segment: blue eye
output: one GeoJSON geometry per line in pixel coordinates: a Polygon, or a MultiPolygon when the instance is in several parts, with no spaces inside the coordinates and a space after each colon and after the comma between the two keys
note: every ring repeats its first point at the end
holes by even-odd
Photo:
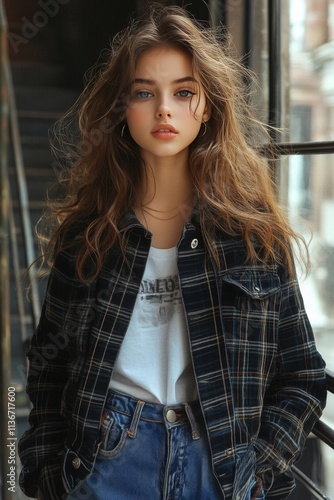
{"type": "Polygon", "coordinates": [[[146,99],[151,96],[153,95],[150,92],[146,91],[139,91],[135,93],[135,97],[139,99],[146,99]]]}
{"type": "Polygon", "coordinates": [[[188,90],[181,90],[176,93],[176,95],[177,95],[184,98],[190,97],[194,95],[194,92],[192,92],[188,90]]]}

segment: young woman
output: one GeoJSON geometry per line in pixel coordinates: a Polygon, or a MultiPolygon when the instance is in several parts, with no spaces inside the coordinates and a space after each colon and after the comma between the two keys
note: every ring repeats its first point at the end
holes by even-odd
{"type": "Polygon", "coordinates": [[[227,47],[209,31],[203,29],[180,8],[154,8],[147,20],[139,21],[116,39],[108,63],[88,86],[79,103],[77,126],[62,144],[69,165],[66,194],[53,205],[53,224],[46,252],[52,264],[42,316],[29,350],[28,394],[33,405],[29,429],[20,441],[19,452],[23,467],[19,483],[26,495],[42,499],[193,500],[285,498],[294,486],[289,466],[299,457],[308,433],[320,416],[326,397],[324,362],[317,351],[296,280],[291,249],[300,240],[287,223],[277,204],[266,163],[257,153],[250,131],[260,126],[248,109],[242,68],[227,53],[227,47]]]}

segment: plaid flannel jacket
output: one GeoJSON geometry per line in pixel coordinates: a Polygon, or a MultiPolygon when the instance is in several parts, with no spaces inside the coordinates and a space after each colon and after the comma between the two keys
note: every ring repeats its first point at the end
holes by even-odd
{"type": "MultiPolygon", "coordinates": [[[[320,416],[326,397],[324,363],[315,346],[312,332],[296,280],[289,277],[285,269],[277,265],[245,264],[245,247],[243,241],[221,234],[216,243],[221,265],[217,267],[207,254],[201,232],[196,220],[186,223],[178,248],[178,267],[195,376],[212,452],[213,466],[225,500],[243,500],[255,474],[263,476],[266,498],[282,499],[288,495],[295,484],[288,467],[299,457],[307,436],[320,416]]],[[[150,235],[132,215],[127,225],[128,241],[126,259],[117,251],[111,251],[109,258],[98,278],[90,284],[80,282],[74,273],[75,258],[69,251],[59,254],[51,271],[44,305],[39,325],[32,339],[28,354],[29,364],[27,391],[33,406],[29,419],[31,427],[19,441],[19,454],[23,466],[20,477],[21,488],[29,496],[53,500],[63,498],[83,481],[93,468],[100,442],[99,427],[114,362],[127,329],[145,266],[150,244],[150,235]]]]}

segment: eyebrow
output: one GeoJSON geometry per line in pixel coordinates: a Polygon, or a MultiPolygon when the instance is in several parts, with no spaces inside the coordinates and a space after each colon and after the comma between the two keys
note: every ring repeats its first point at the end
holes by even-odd
{"type": "MultiPolygon", "coordinates": [[[[197,83],[197,81],[194,77],[190,76],[188,76],[178,79],[175,80],[170,83],[174,84],[178,84],[188,82],[193,82],[197,83]]],[[[141,84],[154,85],[156,82],[154,80],[148,79],[137,78],[133,80],[133,84],[137,83],[141,84]]]]}

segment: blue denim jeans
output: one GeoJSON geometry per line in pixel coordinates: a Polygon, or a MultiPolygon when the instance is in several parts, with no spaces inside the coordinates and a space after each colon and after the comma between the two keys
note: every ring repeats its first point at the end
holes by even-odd
{"type": "Polygon", "coordinates": [[[180,405],[166,406],[144,402],[122,394],[110,391],[103,414],[101,426],[101,435],[102,441],[92,474],[68,496],[67,500],[196,500],[221,500],[223,495],[218,482],[212,471],[211,456],[203,416],[198,402],[180,405]]]}

